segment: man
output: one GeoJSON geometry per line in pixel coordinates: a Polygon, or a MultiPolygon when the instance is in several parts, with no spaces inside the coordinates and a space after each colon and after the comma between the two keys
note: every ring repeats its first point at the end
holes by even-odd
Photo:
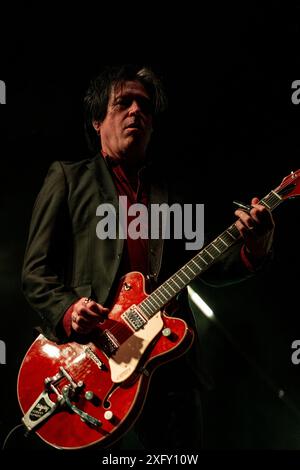
{"type": "MultiPolygon", "coordinates": [[[[32,307],[40,314],[44,323],[43,332],[49,338],[56,341],[64,341],[73,338],[74,334],[89,335],[108,314],[117,281],[124,274],[131,271],[141,271],[149,282],[148,287],[159,284],[181,266],[182,260],[193,256],[178,250],[174,251],[168,248],[169,241],[128,237],[114,239],[97,237],[97,208],[100,204],[111,203],[118,213],[118,196],[127,196],[127,210],[137,201],[147,206],[154,203],[172,203],[172,196],[158,172],[153,170],[148,159],[148,148],[156,116],[165,109],[166,99],[160,82],[150,69],[131,66],[106,68],[91,84],[85,98],[86,129],[91,141],[98,146],[99,152],[94,159],[73,163],[53,162],[34,208],[24,264],[23,277],[24,293],[32,307]]],[[[136,425],[142,445],[164,448],[198,447],[201,441],[199,407],[196,412],[197,392],[199,384],[197,366],[197,346],[194,346],[186,356],[160,368],[154,375],[153,386],[143,414],[136,425]],[[186,431],[188,423],[192,429],[190,433],[186,431]],[[186,413],[187,404],[190,411],[186,413]]],[[[274,224],[271,214],[255,197],[251,202],[251,211],[236,210],[236,226],[243,242],[232,249],[204,277],[206,281],[215,284],[237,281],[248,277],[263,265],[269,254],[272,243],[274,224]]],[[[187,303],[183,301],[187,321],[193,326],[193,319],[187,308],[187,303]]]]}

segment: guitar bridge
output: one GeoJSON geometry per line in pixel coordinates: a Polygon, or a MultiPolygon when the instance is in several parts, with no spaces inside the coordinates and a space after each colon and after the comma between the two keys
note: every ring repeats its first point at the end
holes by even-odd
{"type": "Polygon", "coordinates": [[[53,376],[45,379],[45,388],[33,404],[25,414],[22,420],[27,429],[30,431],[38,426],[47,419],[61,406],[65,404],[65,399],[64,394],[60,393],[56,385],[63,379],[67,379],[68,385],[63,386],[69,388],[70,392],[74,393],[79,388],[83,388],[83,382],[81,381],[75,383],[67,371],[62,367],[60,367],[60,372],[53,376]],[[57,400],[53,401],[49,396],[51,392],[57,396],[57,400]]]}

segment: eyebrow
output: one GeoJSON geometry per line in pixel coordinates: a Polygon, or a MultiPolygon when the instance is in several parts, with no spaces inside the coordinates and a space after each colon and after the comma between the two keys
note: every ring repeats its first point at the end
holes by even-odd
{"type": "Polygon", "coordinates": [[[121,98],[134,98],[144,100],[150,102],[152,102],[151,101],[150,97],[138,93],[128,92],[124,92],[126,93],[121,93],[115,96],[113,102],[121,98]]]}

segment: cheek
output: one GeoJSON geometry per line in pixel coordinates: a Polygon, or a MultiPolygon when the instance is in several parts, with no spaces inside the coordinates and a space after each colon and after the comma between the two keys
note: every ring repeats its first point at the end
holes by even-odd
{"type": "Polygon", "coordinates": [[[116,137],[119,136],[120,130],[120,124],[117,119],[112,119],[108,121],[106,126],[105,129],[106,137],[110,140],[115,140],[116,137]]]}

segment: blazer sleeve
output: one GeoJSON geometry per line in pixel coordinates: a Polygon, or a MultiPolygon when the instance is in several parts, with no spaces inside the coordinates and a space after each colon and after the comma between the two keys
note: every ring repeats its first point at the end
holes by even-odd
{"type": "Polygon", "coordinates": [[[43,332],[49,339],[58,340],[62,334],[61,325],[61,320],[69,306],[78,300],[78,296],[67,284],[66,280],[68,275],[67,270],[72,260],[68,258],[68,246],[72,245],[71,228],[67,203],[68,191],[64,171],[60,162],[54,162],[50,167],[42,188],[38,196],[33,209],[22,273],[22,287],[24,295],[31,306],[40,316],[43,321],[43,332]]]}
{"type": "Polygon", "coordinates": [[[220,257],[216,263],[211,266],[208,270],[204,272],[202,276],[198,277],[194,282],[200,281],[212,287],[222,287],[224,286],[238,283],[248,279],[254,276],[268,267],[273,259],[273,249],[257,264],[254,264],[249,261],[247,263],[243,256],[243,241],[240,239],[236,244],[231,247],[222,255],[220,257]]]}

